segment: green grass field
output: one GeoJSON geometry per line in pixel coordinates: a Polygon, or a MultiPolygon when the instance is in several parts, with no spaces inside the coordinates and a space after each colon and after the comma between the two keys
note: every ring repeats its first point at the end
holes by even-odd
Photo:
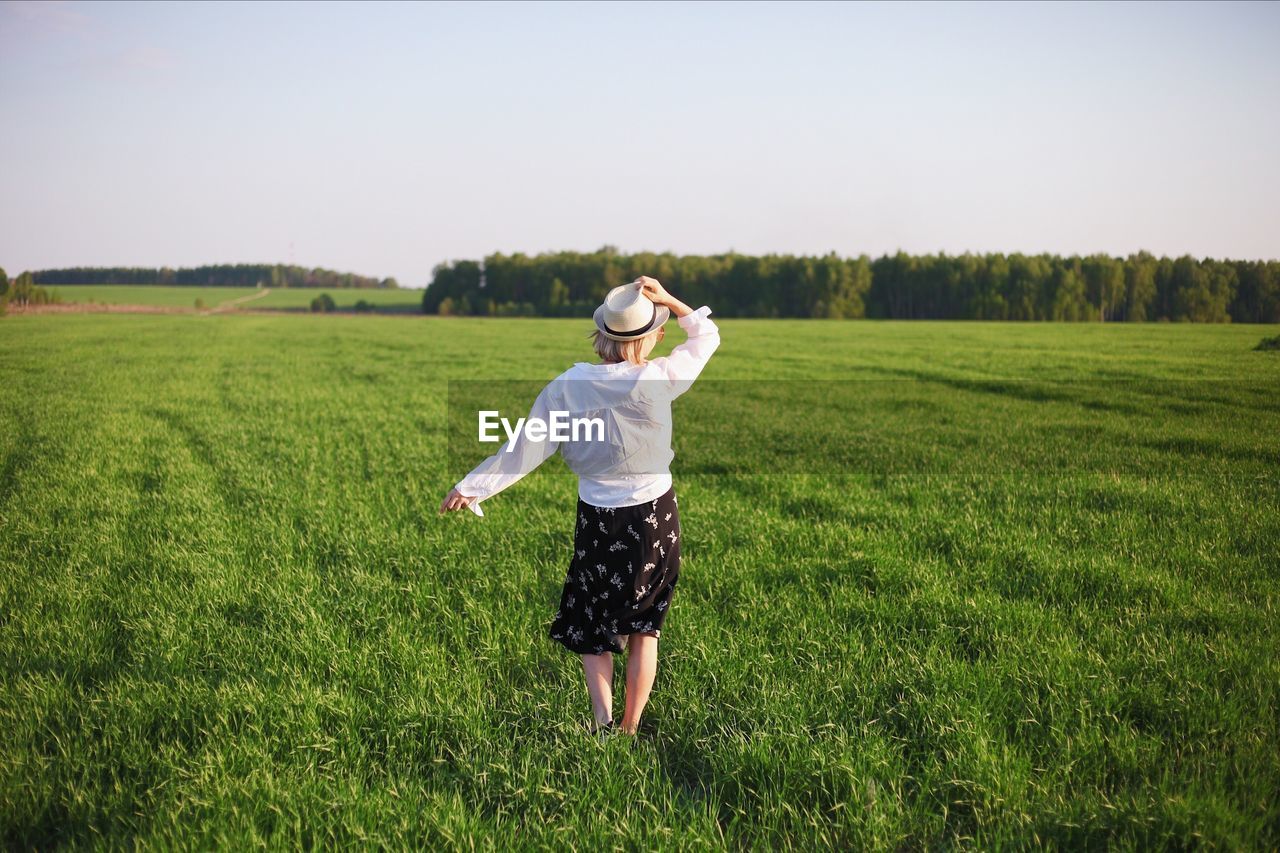
{"type": "MultiPolygon", "coordinates": [[[[258,292],[256,288],[224,287],[127,285],[52,285],[47,288],[56,292],[67,302],[93,302],[109,304],[154,305],[194,309],[195,299],[202,298],[207,308],[214,308],[236,299],[251,296],[258,292]]],[[[352,311],[357,301],[364,300],[373,305],[378,312],[416,313],[421,310],[423,291],[410,289],[276,288],[263,297],[244,303],[244,309],[261,310],[266,309],[307,311],[312,299],[324,292],[331,296],[339,310],[352,311]]]]}
{"type": "Polygon", "coordinates": [[[114,304],[147,305],[193,309],[196,298],[202,298],[206,305],[211,308],[233,299],[253,295],[257,288],[126,285],[48,285],[46,289],[60,296],[64,302],[114,304]]]}
{"type": "Polygon", "coordinates": [[[383,290],[375,289],[305,288],[272,289],[270,294],[245,306],[257,309],[287,309],[308,310],[311,301],[321,292],[326,292],[333,298],[339,310],[352,310],[357,301],[363,300],[375,306],[377,310],[416,313],[421,313],[423,291],[411,289],[393,289],[383,290]]]}
{"type": "Polygon", "coordinates": [[[546,637],[570,555],[576,481],[558,457],[485,505],[487,518],[435,510],[471,461],[446,451],[449,380],[545,380],[590,355],[586,321],[235,315],[18,315],[0,321],[0,813],[5,846],[278,846],[303,844],[585,849],[1056,847],[1275,849],[1280,843],[1280,354],[1251,351],[1275,327],[722,321],[723,345],[694,389],[674,405],[684,564],[660,645],[657,681],[636,748],[586,737],[590,708],[578,660],[546,637]]]}

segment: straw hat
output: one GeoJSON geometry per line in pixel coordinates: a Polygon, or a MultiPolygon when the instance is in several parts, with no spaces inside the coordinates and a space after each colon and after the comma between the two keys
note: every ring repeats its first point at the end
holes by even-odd
{"type": "Polygon", "coordinates": [[[619,341],[628,341],[640,338],[658,329],[669,319],[670,312],[667,307],[652,302],[642,291],[643,284],[637,281],[612,288],[594,313],[593,319],[597,328],[605,337],[619,341]]]}

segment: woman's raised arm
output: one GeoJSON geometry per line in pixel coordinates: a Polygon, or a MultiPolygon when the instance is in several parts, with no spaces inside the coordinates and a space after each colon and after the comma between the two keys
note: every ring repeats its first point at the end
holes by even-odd
{"type": "Polygon", "coordinates": [[[670,385],[673,397],[678,396],[688,390],[720,343],[718,326],[708,318],[712,310],[704,305],[695,311],[686,304],[673,296],[656,280],[648,277],[641,277],[642,289],[646,296],[656,303],[668,307],[688,336],[685,342],[675,347],[669,356],[653,360],[662,370],[670,385]]]}

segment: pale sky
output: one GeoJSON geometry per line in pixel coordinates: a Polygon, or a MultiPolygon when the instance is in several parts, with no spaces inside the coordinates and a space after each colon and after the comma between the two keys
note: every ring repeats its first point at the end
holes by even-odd
{"type": "Polygon", "coordinates": [[[206,263],[295,262],[426,285],[436,263],[499,252],[590,251],[611,243],[624,252],[856,254],[958,252],[1130,253],[1280,258],[1280,3],[998,4],[690,3],[572,4],[2,3],[0,7],[0,265],[9,271],[80,265],[190,266],[206,263]]]}

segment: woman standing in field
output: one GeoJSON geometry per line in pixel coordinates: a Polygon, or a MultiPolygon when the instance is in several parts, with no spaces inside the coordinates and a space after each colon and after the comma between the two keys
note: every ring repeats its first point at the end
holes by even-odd
{"type": "Polygon", "coordinates": [[[617,730],[612,712],[613,654],[628,651],[625,709],[619,730],[635,735],[656,675],[658,639],[678,580],[680,527],[676,496],[671,475],[671,401],[689,388],[719,344],[719,333],[706,305],[694,311],[649,276],[611,290],[595,313],[594,348],[602,363],[578,362],[547,385],[536,399],[526,422],[552,423],[552,412],[600,420],[603,429],[578,431],[568,440],[531,440],[522,430],[459,482],[442,501],[441,513],[469,507],[482,517],[478,504],[525,476],[559,449],[579,480],[573,554],[563,586],[560,605],[548,630],[549,637],[580,656],[599,735],[617,730]],[[664,324],[673,312],[689,337],[668,356],[649,360],[648,354],[664,336],[664,324]]]}

